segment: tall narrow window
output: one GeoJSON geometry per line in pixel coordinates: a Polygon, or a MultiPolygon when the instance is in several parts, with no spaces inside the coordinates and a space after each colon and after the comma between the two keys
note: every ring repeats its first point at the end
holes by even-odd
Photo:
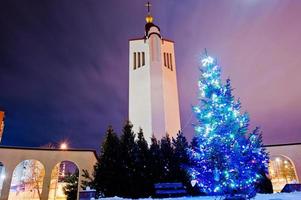
{"type": "Polygon", "coordinates": [[[138,54],[138,69],[141,65],[141,56],[139,51],[138,54]]]}
{"type": "Polygon", "coordinates": [[[166,66],[166,54],[165,52],[163,58],[164,56],[164,66],[166,66]]]}
{"type": "Polygon", "coordinates": [[[170,65],[168,53],[166,53],[167,67],[170,68],[170,65]]]}
{"type": "Polygon", "coordinates": [[[146,53],[142,52],[142,66],[146,65],[145,64],[145,54],[146,53]]]}
{"type": "Polygon", "coordinates": [[[134,70],[135,70],[137,66],[136,59],[136,52],[134,52],[133,60],[134,66],[134,70]]]}
{"type": "Polygon", "coordinates": [[[170,52],[169,56],[170,60],[170,68],[173,72],[173,65],[172,62],[173,64],[172,59],[172,54],[170,52]]]}

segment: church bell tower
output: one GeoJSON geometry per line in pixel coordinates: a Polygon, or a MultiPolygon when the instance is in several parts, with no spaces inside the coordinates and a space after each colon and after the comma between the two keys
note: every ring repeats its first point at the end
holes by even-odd
{"type": "Polygon", "coordinates": [[[149,143],[153,134],[157,139],[161,139],[167,132],[170,136],[174,137],[181,128],[180,123],[180,119],[178,95],[176,72],[176,68],[174,48],[174,42],[167,39],[163,39],[160,32],[160,28],[153,23],[153,18],[150,12],[150,4],[149,1],[146,5],[148,9],[148,13],[146,17],[145,32],[144,37],[129,40],[129,119],[134,126],[134,131],[138,132],[139,128],[142,128],[146,139],[149,143]]]}

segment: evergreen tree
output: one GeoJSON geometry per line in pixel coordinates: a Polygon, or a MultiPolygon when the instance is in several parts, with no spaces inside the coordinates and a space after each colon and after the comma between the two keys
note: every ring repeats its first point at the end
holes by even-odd
{"type": "Polygon", "coordinates": [[[136,164],[137,146],[136,142],[135,141],[135,135],[133,131],[132,130],[133,125],[128,121],[127,121],[123,128],[123,134],[121,135],[120,144],[121,158],[120,156],[122,170],[120,171],[122,172],[121,181],[122,186],[121,188],[122,192],[121,193],[122,197],[137,197],[137,192],[135,188],[135,177],[137,168],[136,164]]]}
{"type": "Polygon", "coordinates": [[[256,186],[257,188],[257,192],[260,193],[268,194],[269,193],[273,193],[273,186],[271,180],[267,175],[266,172],[262,172],[261,174],[262,178],[259,181],[256,186]]]}
{"type": "MultiPolygon", "coordinates": [[[[258,170],[261,176],[256,185],[257,191],[260,193],[273,193],[273,188],[271,180],[268,178],[267,173],[268,175],[268,170],[266,167],[262,166],[261,167],[260,169],[256,169],[254,170],[258,170]]],[[[256,127],[254,131],[249,135],[249,143],[250,149],[254,149],[255,150],[251,151],[251,154],[249,155],[253,157],[253,159],[256,159],[257,154],[262,152],[258,152],[259,149],[264,149],[262,150],[266,151],[264,147],[263,146],[262,135],[260,132],[260,131],[259,127],[256,127]]]]}
{"type": "Polygon", "coordinates": [[[189,181],[189,177],[187,173],[185,168],[189,163],[189,159],[188,150],[189,146],[187,140],[184,135],[183,132],[179,131],[177,134],[176,138],[174,138],[173,137],[172,142],[174,149],[174,159],[172,167],[172,173],[174,181],[181,182],[187,186],[185,187],[189,187],[190,185],[189,181]]]}
{"type": "Polygon", "coordinates": [[[79,173],[78,170],[71,174],[70,173],[65,176],[64,181],[66,184],[63,188],[64,193],[67,197],[67,200],[75,200],[77,199],[78,187],[78,177],[79,173]]]}
{"type": "Polygon", "coordinates": [[[84,191],[87,187],[94,188],[94,177],[91,177],[91,176],[88,170],[84,169],[82,170],[83,174],[82,175],[83,179],[81,183],[81,187],[84,191]]]}
{"type": "Polygon", "coordinates": [[[148,160],[148,165],[150,169],[149,176],[150,181],[151,179],[152,184],[157,183],[162,181],[163,167],[163,163],[161,151],[160,146],[160,144],[154,135],[153,135],[151,139],[150,152],[150,156],[148,160]]]}
{"type": "Polygon", "coordinates": [[[120,150],[120,143],[119,139],[113,130],[111,126],[107,129],[106,137],[101,148],[101,152],[97,162],[94,168],[94,179],[92,184],[94,189],[95,189],[97,194],[102,194],[108,197],[113,196],[117,196],[121,194],[121,166],[120,157],[121,159],[120,150]]]}
{"type": "Polygon", "coordinates": [[[189,160],[188,151],[189,146],[186,138],[183,133],[184,132],[179,131],[175,139],[173,137],[172,142],[174,147],[175,157],[177,158],[177,162],[181,164],[187,164],[189,160]]]}
{"type": "Polygon", "coordinates": [[[151,195],[153,185],[150,179],[149,180],[150,167],[148,162],[150,158],[150,154],[147,142],[144,137],[141,127],[138,133],[138,138],[136,142],[137,144],[136,164],[135,183],[136,187],[136,192],[139,197],[147,197],[151,195]]]}
{"type": "Polygon", "coordinates": [[[192,139],[191,143],[190,144],[190,149],[196,150],[198,145],[198,140],[196,136],[195,135],[192,139]]]}
{"type": "MultiPolygon", "coordinates": [[[[205,193],[201,191],[200,186],[197,184],[192,185],[191,183],[191,187],[188,189],[191,191],[189,191],[191,195],[196,196],[201,196],[205,195],[205,193]]],[[[188,154],[192,152],[197,151],[198,144],[198,140],[196,136],[195,135],[192,139],[192,140],[189,146],[188,154]]],[[[188,166],[193,166],[194,161],[195,163],[194,159],[190,159],[189,157],[188,166]]],[[[191,180],[195,182],[198,180],[191,180]]],[[[187,171],[189,171],[188,169],[187,171]]]]}
{"type": "Polygon", "coordinates": [[[96,189],[97,195],[108,197],[115,196],[137,198],[151,196],[154,192],[154,184],[161,182],[180,182],[187,183],[187,178],[183,169],[183,165],[187,165],[187,154],[186,150],[188,146],[187,141],[182,132],[179,132],[176,139],[172,139],[167,135],[159,141],[152,135],[150,149],[144,137],[142,129],[137,133],[137,138],[135,141],[135,135],[132,129],[132,124],[127,121],[123,128],[120,140],[111,127],[108,128],[104,142],[103,142],[98,160],[94,167],[93,177],[91,177],[87,170],[83,170],[83,175],[84,179],[81,186],[84,190],[87,186],[96,189]]]}
{"type": "Polygon", "coordinates": [[[200,70],[202,75],[199,81],[200,101],[199,105],[192,107],[198,122],[195,127],[197,145],[189,151],[192,161],[192,166],[189,171],[193,179],[197,180],[202,191],[208,194],[223,194],[221,195],[245,194],[249,198],[255,195],[255,185],[261,176],[260,173],[261,169],[267,170],[268,160],[268,156],[258,139],[252,135],[248,137],[249,118],[247,113],[240,114],[241,103],[236,101],[232,95],[232,90],[229,78],[225,84],[222,83],[221,78],[220,68],[212,58],[206,55],[202,62],[202,66],[200,70]]]}
{"type": "Polygon", "coordinates": [[[175,181],[173,179],[174,175],[172,171],[174,164],[174,151],[172,145],[171,140],[168,134],[166,134],[166,136],[161,139],[161,151],[163,167],[163,171],[162,173],[161,180],[165,182],[171,181],[175,181]]]}

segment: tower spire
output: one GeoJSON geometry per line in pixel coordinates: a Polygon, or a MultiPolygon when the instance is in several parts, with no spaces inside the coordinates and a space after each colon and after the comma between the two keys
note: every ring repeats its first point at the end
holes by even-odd
{"type": "Polygon", "coordinates": [[[150,7],[152,6],[149,1],[145,4],[146,8],[147,6],[148,14],[150,14],[150,7]]]}
{"type": "Polygon", "coordinates": [[[150,7],[152,6],[150,2],[148,1],[145,5],[146,8],[147,6],[147,13],[148,11],[146,18],[145,19],[147,23],[152,23],[153,22],[153,18],[150,12],[150,7]]]}

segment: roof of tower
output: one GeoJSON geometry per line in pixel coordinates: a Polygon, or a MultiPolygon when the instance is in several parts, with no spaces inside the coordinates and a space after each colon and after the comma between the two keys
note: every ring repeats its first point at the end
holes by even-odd
{"type": "Polygon", "coordinates": [[[152,5],[148,1],[145,5],[147,8],[147,14],[145,20],[146,20],[145,29],[145,33],[144,37],[140,38],[135,38],[129,39],[129,41],[147,39],[151,36],[150,35],[154,34],[158,35],[161,39],[165,41],[171,42],[175,43],[173,42],[175,41],[167,39],[163,39],[160,33],[160,29],[159,26],[155,25],[153,22],[154,19],[152,15],[151,16],[150,8],[152,5]],[[150,31],[152,27],[154,27],[158,30],[156,31],[152,31],[150,34],[150,31]]]}
{"type": "Polygon", "coordinates": [[[156,27],[158,29],[159,33],[155,33],[161,38],[160,32],[160,28],[156,25],[153,22],[154,19],[152,15],[151,16],[150,7],[152,6],[149,1],[144,5],[147,7],[147,15],[145,19],[146,20],[145,29],[145,38],[148,38],[150,34],[149,33],[149,32],[151,28],[152,27],[156,27]]]}
{"type": "Polygon", "coordinates": [[[146,23],[145,26],[145,36],[147,37],[149,34],[149,30],[150,32],[151,27],[156,27],[160,33],[160,28],[156,25],[152,23],[146,23]]]}

